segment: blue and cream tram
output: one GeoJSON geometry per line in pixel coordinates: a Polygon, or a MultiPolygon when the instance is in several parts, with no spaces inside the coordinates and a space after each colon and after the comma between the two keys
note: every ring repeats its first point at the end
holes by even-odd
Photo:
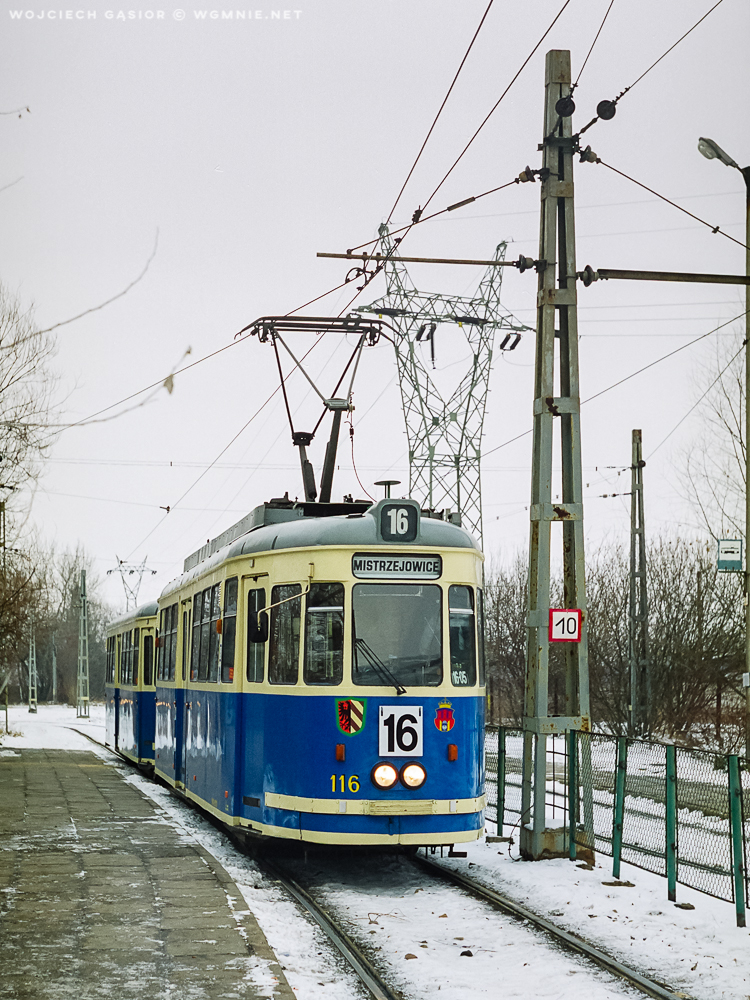
{"type": "Polygon", "coordinates": [[[105,694],[107,710],[106,721],[106,744],[140,765],[154,767],[155,694],[154,657],[156,646],[157,602],[152,602],[122,616],[108,626],[106,634],[106,655],[105,694]]]}
{"type": "Polygon", "coordinates": [[[325,843],[373,845],[451,845],[476,839],[483,833],[484,667],[482,649],[482,555],[466,530],[423,511],[415,501],[385,499],[374,505],[297,503],[285,499],[268,502],[185,561],[185,572],[165,589],[159,600],[155,734],[155,772],[223,821],[259,835],[325,843]]]}

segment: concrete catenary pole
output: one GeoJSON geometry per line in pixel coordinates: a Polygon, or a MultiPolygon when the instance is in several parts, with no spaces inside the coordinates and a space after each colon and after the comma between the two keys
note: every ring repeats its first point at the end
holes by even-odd
{"type": "MultiPolygon", "coordinates": [[[[530,526],[527,665],[524,716],[524,746],[522,792],[521,853],[531,859],[565,852],[565,830],[546,829],[547,738],[571,730],[590,731],[586,595],[585,590],[581,453],[574,211],[572,111],[570,58],[570,51],[549,51],[546,58],[543,164],[541,172],[541,205],[535,375],[530,526]],[[566,700],[564,716],[550,717],[548,682],[551,537],[553,522],[561,522],[565,607],[582,609],[581,641],[566,645],[566,700]],[[559,421],[562,473],[559,498],[553,498],[552,467],[555,421],[559,421]],[[555,395],[556,340],[559,345],[559,396],[555,395]]],[[[592,804],[584,790],[584,823],[588,829],[592,804]]],[[[583,767],[581,777],[590,783],[590,768],[583,767]]],[[[590,749],[584,741],[581,753],[590,749]]]]}

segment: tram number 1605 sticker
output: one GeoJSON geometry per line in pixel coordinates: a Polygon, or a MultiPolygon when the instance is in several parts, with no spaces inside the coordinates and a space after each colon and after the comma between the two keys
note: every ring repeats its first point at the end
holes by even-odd
{"type": "Polygon", "coordinates": [[[413,706],[399,705],[397,706],[381,706],[379,710],[378,735],[378,752],[380,756],[421,756],[423,752],[423,715],[422,706],[413,706]]]}

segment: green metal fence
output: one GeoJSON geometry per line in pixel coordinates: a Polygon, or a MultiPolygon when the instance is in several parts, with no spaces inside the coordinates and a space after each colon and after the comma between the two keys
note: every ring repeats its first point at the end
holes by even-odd
{"type": "MultiPolygon", "coordinates": [[[[667,878],[668,899],[675,900],[677,882],[736,904],[738,925],[744,926],[745,905],[750,902],[747,856],[750,830],[750,761],[734,756],[680,748],[669,744],[604,735],[572,732],[563,737],[548,738],[547,811],[560,816],[560,827],[567,827],[571,859],[582,846],[613,857],[613,876],[619,877],[621,860],[667,878]]],[[[516,729],[488,726],[486,732],[487,819],[497,825],[498,835],[512,834],[521,824],[522,731],[516,729]]]]}

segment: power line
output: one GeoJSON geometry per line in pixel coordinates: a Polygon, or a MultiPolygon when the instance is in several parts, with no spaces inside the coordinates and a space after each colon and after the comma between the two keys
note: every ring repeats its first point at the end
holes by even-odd
{"type": "Polygon", "coordinates": [[[540,46],[571,1],[565,0],[559,11],[522,64],[490,111],[486,116],[456,159],[427,200],[424,207],[428,206],[473,143],[505,97],[540,46]]]}
{"type": "Polygon", "coordinates": [[[675,202],[627,174],[604,162],[601,158],[597,157],[595,162],[604,166],[626,179],[654,195],[659,199],[669,204],[708,228],[714,233],[718,233],[728,239],[740,246],[747,249],[745,244],[726,233],[719,226],[715,226],[690,212],[686,209],[675,202]]]}
{"type": "Polygon", "coordinates": [[[488,5],[473,36],[446,94],[422,144],[411,168],[400,190],[387,218],[386,225],[389,225],[394,212],[430,138],[440,116],[450,96],[469,55],[493,4],[495,0],[489,0],[488,5]]]}
{"type": "Polygon", "coordinates": [[[635,80],[623,93],[631,90],[657,65],[696,28],[724,1],[718,0],[715,4],[684,34],[635,80]]]}
{"type": "MultiPolygon", "coordinates": [[[[724,323],[653,361],[586,399],[581,401],[581,405],[590,402],[667,359],[704,339],[714,333],[745,315],[744,309],[743,312],[724,323]]],[[[533,429],[529,428],[488,451],[483,452],[483,458],[532,433],[533,429]]]]}
{"type": "Polygon", "coordinates": [[[578,86],[583,72],[597,42],[614,3],[614,0],[610,0],[609,5],[591,46],[585,58],[575,82],[571,88],[570,95],[572,96],[573,93],[578,86]]]}
{"type": "Polygon", "coordinates": [[[663,439],[659,443],[648,456],[649,461],[657,450],[663,445],[704,399],[736,359],[745,349],[745,343],[741,347],[711,383],[705,391],[663,439]]]}

